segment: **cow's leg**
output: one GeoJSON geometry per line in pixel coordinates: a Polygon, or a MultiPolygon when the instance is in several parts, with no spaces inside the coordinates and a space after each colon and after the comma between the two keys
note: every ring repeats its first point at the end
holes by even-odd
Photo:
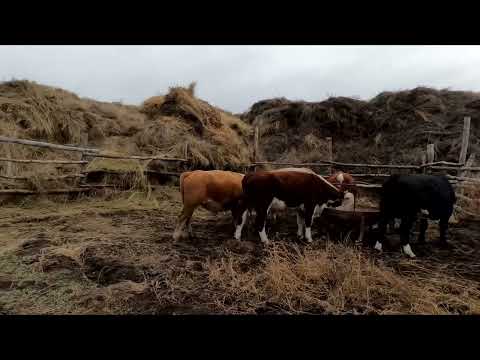
{"type": "Polygon", "coordinates": [[[173,237],[174,241],[178,241],[181,237],[186,237],[185,227],[188,226],[190,229],[190,220],[192,216],[194,209],[190,207],[186,207],[184,206],[182,211],[177,221],[177,225],[174,232],[173,237]]]}
{"type": "Polygon", "coordinates": [[[244,209],[240,219],[236,219],[235,221],[236,225],[236,228],[234,236],[236,240],[241,240],[241,233],[244,226],[246,222],[248,209],[244,209]]]}
{"type": "Polygon", "coordinates": [[[400,236],[401,238],[402,249],[405,254],[410,257],[414,259],[415,255],[411,249],[410,242],[409,244],[410,232],[411,228],[415,221],[415,216],[409,215],[409,216],[402,217],[400,230],[401,232],[400,236]]]}
{"type": "Polygon", "coordinates": [[[187,221],[187,223],[188,233],[190,237],[193,237],[193,234],[191,224],[191,216],[187,221]]]}
{"type": "Polygon", "coordinates": [[[297,210],[296,216],[297,218],[297,227],[298,225],[297,235],[302,239],[304,236],[304,231],[305,225],[304,218],[300,210],[297,210]]]}
{"type": "Polygon", "coordinates": [[[311,228],[313,220],[313,216],[315,207],[313,204],[305,204],[304,216],[305,226],[305,237],[308,243],[314,242],[313,241],[311,234],[311,228]]]}
{"type": "Polygon", "coordinates": [[[426,231],[428,227],[428,220],[425,218],[421,218],[420,221],[420,226],[418,240],[419,243],[425,243],[425,239],[426,231]]]}
{"type": "Polygon", "coordinates": [[[263,244],[268,245],[269,241],[268,237],[267,237],[265,229],[266,223],[267,214],[269,209],[269,203],[265,204],[261,204],[261,205],[256,207],[255,210],[256,214],[255,225],[255,231],[259,232],[260,239],[263,244]]]}
{"type": "Polygon", "coordinates": [[[382,252],[383,248],[383,243],[385,239],[386,230],[387,228],[387,224],[389,223],[389,219],[384,216],[383,215],[380,219],[378,226],[379,228],[379,235],[375,245],[374,248],[380,252],[382,252]]]}
{"type": "Polygon", "coordinates": [[[443,247],[448,247],[447,237],[448,227],[448,217],[442,217],[440,220],[439,224],[440,234],[440,246],[443,247]]]}

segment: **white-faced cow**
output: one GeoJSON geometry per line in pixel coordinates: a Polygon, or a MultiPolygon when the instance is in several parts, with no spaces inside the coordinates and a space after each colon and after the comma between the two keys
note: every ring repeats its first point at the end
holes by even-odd
{"type": "Polygon", "coordinates": [[[221,171],[217,170],[207,171],[197,170],[182,173],[180,177],[180,190],[183,204],[183,208],[173,235],[175,242],[182,237],[186,237],[191,234],[190,220],[196,208],[200,206],[214,213],[222,211],[231,211],[236,229],[234,235],[236,239],[240,239],[242,229],[246,220],[247,212],[241,200],[242,196],[242,184],[243,174],[227,171],[221,171]],[[188,234],[184,230],[188,226],[188,234]]]}
{"type": "Polygon", "coordinates": [[[261,241],[265,244],[270,243],[265,231],[266,219],[270,207],[275,198],[283,202],[289,207],[303,207],[303,220],[297,213],[297,220],[299,227],[299,234],[304,231],[300,229],[302,223],[305,224],[305,237],[308,242],[312,242],[311,231],[311,226],[313,218],[314,210],[317,205],[323,205],[330,201],[335,202],[340,205],[344,197],[344,192],[338,189],[321,177],[315,174],[296,171],[259,171],[261,172],[250,173],[245,176],[242,181],[243,190],[246,204],[249,209],[254,209],[256,213],[255,230],[259,233],[261,241]]]}
{"type": "Polygon", "coordinates": [[[327,180],[328,181],[334,185],[350,184],[354,184],[354,179],[350,174],[342,172],[343,171],[337,171],[328,177],[327,180]]]}
{"type": "MultiPolygon", "coordinates": [[[[411,257],[415,257],[410,245],[409,240],[410,231],[418,216],[422,212],[428,215],[429,219],[434,220],[440,220],[439,224],[440,230],[440,244],[444,246],[447,245],[447,239],[448,221],[453,212],[454,205],[456,201],[456,197],[453,189],[446,176],[422,175],[391,175],[382,186],[382,192],[380,202],[380,238],[374,247],[381,252],[382,244],[385,237],[386,226],[388,222],[395,218],[401,219],[400,232],[402,248],[404,252],[411,257]]],[[[428,226],[428,219],[422,218],[420,225],[419,242],[425,242],[425,233],[428,226]]]]}

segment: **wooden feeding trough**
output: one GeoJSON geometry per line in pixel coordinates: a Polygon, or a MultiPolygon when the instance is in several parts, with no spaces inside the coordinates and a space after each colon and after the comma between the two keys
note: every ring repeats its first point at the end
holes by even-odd
{"type": "Polygon", "coordinates": [[[359,243],[363,242],[366,229],[378,223],[380,215],[380,211],[378,209],[370,208],[357,208],[353,211],[342,210],[333,208],[325,208],[321,216],[322,220],[330,226],[337,228],[358,228],[359,232],[359,236],[356,242],[359,243]]]}

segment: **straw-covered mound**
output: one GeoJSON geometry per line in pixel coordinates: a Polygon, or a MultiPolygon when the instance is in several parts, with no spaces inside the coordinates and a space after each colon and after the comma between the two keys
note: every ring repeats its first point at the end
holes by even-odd
{"type": "MultiPolygon", "coordinates": [[[[100,149],[101,153],[121,155],[159,155],[184,158],[186,153],[193,166],[200,168],[227,168],[239,170],[250,161],[250,148],[247,143],[251,134],[250,126],[238,118],[199,99],[194,96],[194,83],[187,88],[177,87],[172,89],[164,96],[155,96],[145,101],[140,107],[115,103],[99,102],[79,97],[74,93],[28,81],[8,81],[0,84],[0,135],[24,139],[28,139],[100,149]]],[[[2,178],[0,188],[23,188],[42,189],[75,186],[81,178],[73,177],[57,182],[50,180],[61,175],[78,174],[81,170],[96,171],[131,172],[131,168],[142,169],[148,164],[132,160],[126,168],[125,160],[111,159],[96,159],[83,169],[77,165],[65,166],[10,163],[0,163],[0,174],[9,177],[26,177],[25,181],[2,178]]],[[[23,159],[58,159],[81,160],[78,153],[0,143],[0,156],[23,159]]],[[[156,166],[154,161],[149,166],[156,166]]]]}
{"type": "Polygon", "coordinates": [[[234,169],[238,170],[250,161],[250,150],[247,142],[250,135],[250,127],[238,118],[217,108],[194,96],[194,84],[188,88],[176,87],[170,89],[169,93],[162,99],[156,97],[148,100],[143,104],[144,112],[148,114],[149,121],[147,126],[135,136],[134,141],[141,151],[147,153],[162,153],[174,157],[182,158],[187,154],[188,159],[195,167],[202,168],[234,169]]]}
{"type": "Polygon", "coordinates": [[[435,89],[419,87],[412,90],[396,92],[384,92],[369,101],[364,101],[343,97],[330,98],[321,102],[290,101],[282,98],[261,101],[253,105],[249,111],[241,116],[243,120],[254,125],[260,125],[262,151],[268,161],[287,157],[293,151],[298,152],[308,134],[312,134],[321,139],[332,136],[334,158],[339,161],[352,162],[420,163],[427,143],[435,143],[438,159],[449,161],[458,161],[464,116],[471,116],[471,135],[470,152],[480,151],[480,94],[476,93],[435,89]]]}
{"type": "MultiPolygon", "coordinates": [[[[28,81],[8,81],[0,84],[0,135],[25,139],[30,139],[59,144],[70,144],[78,146],[97,148],[103,150],[120,150],[124,153],[139,151],[129,139],[144,126],[145,116],[134,106],[101,102],[81,98],[73,93],[60,89],[41,85],[28,81]]],[[[0,187],[5,188],[27,188],[40,189],[68,187],[77,185],[79,177],[64,178],[60,181],[52,180],[60,175],[78,174],[80,170],[78,165],[58,166],[54,164],[26,164],[1,162],[0,167],[0,174],[11,177],[19,176],[25,178],[24,182],[3,178],[0,187]]],[[[0,144],[0,156],[21,159],[53,159],[80,160],[80,153],[68,152],[10,144],[0,144]]]]}

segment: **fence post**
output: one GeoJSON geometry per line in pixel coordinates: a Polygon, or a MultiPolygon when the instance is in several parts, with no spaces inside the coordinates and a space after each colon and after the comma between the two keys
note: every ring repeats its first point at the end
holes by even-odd
{"type": "MultiPolygon", "coordinates": [[[[332,137],[328,137],[326,138],[327,142],[328,150],[329,161],[332,162],[333,160],[333,150],[332,137]]],[[[333,167],[334,166],[330,165],[329,170],[329,174],[330,176],[333,172],[333,167]]]]}
{"type": "MultiPolygon", "coordinates": [[[[254,139],[254,162],[257,162],[259,157],[259,129],[258,124],[255,128],[254,139]]],[[[253,166],[253,170],[255,173],[256,169],[256,165],[253,166]]]]}
{"type": "Polygon", "coordinates": [[[427,145],[427,163],[433,163],[435,159],[435,144],[432,143],[427,145]]]}
{"type": "MultiPolygon", "coordinates": [[[[421,158],[421,164],[424,165],[427,163],[427,157],[426,153],[423,153],[422,151],[421,158]]],[[[422,167],[421,169],[421,173],[426,173],[426,167],[422,167]]]]}
{"type": "Polygon", "coordinates": [[[462,138],[461,150],[459,158],[459,163],[464,165],[466,161],[469,142],[470,128],[470,122],[471,118],[469,117],[464,117],[464,124],[462,138]]]}

